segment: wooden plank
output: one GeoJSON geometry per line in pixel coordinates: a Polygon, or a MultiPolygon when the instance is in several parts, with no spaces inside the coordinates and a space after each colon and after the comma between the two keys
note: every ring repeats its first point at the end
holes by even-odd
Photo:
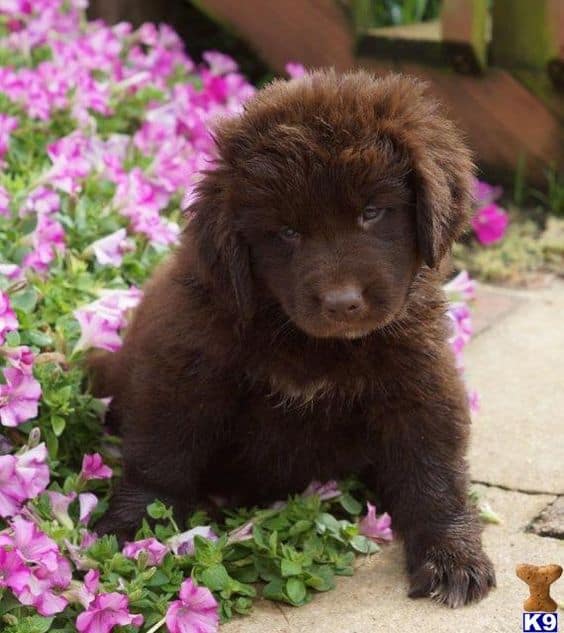
{"type": "Polygon", "coordinates": [[[507,72],[500,69],[490,69],[482,77],[462,76],[448,70],[404,62],[389,64],[373,59],[364,58],[358,60],[360,65],[380,75],[392,70],[414,75],[430,83],[430,92],[442,102],[451,116],[465,132],[479,164],[490,178],[512,185],[519,158],[525,154],[527,161],[527,182],[537,187],[546,187],[545,172],[548,167],[564,168],[564,130],[559,120],[538,100],[507,72]]]}
{"type": "Polygon", "coordinates": [[[445,43],[469,43],[480,69],[484,69],[487,64],[487,51],[489,35],[489,19],[488,0],[443,0],[441,15],[442,38],[445,43]]]}
{"type": "Polygon", "coordinates": [[[556,31],[550,20],[557,14],[561,12],[561,8],[549,0],[495,0],[492,11],[493,21],[492,56],[493,62],[497,65],[509,68],[517,68],[544,69],[548,60],[558,56],[559,43],[556,31]]]}
{"type": "Polygon", "coordinates": [[[273,2],[266,2],[260,0],[200,0],[201,4],[215,16],[227,23],[252,46],[265,62],[278,72],[283,72],[285,64],[289,61],[296,61],[310,67],[332,66],[339,70],[345,70],[354,66],[354,29],[341,7],[333,0],[288,0],[273,2]]]}

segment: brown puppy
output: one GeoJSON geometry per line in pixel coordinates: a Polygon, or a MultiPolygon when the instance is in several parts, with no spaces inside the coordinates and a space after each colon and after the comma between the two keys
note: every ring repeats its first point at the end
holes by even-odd
{"type": "Polygon", "coordinates": [[[340,76],[332,72],[319,72],[298,80],[275,82],[258,94],[241,117],[224,122],[217,131],[218,163],[202,180],[180,248],[153,277],[119,353],[96,362],[97,393],[114,396],[110,416],[118,421],[124,437],[124,476],[100,529],[127,534],[138,524],[147,504],[157,496],[184,512],[215,492],[239,504],[261,503],[303,490],[312,479],[324,480],[356,473],[379,495],[405,542],[412,597],[428,595],[453,607],[483,598],[495,583],[493,567],[481,548],[479,523],[467,502],[466,448],[470,423],[466,396],[448,344],[444,298],[436,269],[465,224],[471,197],[472,161],[458,133],[414,80],[394,75],[378,81],[363,72],[340,76]]]}

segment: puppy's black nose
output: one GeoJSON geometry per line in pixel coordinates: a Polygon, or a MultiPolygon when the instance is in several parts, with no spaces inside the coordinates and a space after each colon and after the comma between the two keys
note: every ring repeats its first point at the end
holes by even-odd
{"type": "Polygon", "coordinates": [[[354,320],[362,316],[366,310],[366,304],[361,289],[353,285],[348,285],[328,290],[321,295],[322,308],[326,316],[339,320],[354,320]]]}

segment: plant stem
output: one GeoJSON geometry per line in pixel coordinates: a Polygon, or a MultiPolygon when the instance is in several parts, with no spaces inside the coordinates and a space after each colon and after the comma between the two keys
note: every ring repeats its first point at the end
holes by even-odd
{"type": "Polygon", "coordinates": [[[166,620],[166,616],[165,616],[149,629],[146,633],[154,633],[157,631],[165,624],[166,620]]]}

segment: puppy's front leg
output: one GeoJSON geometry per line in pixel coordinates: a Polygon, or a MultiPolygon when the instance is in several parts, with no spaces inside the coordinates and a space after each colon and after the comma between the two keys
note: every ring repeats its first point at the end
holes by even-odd
{"type": "Polygon", "coordinates": [[[481,547],[481,528],[475,511],[469,506],[467,466],[464,456],[467,442],[469,419],[463,394],[458,398],[441,397],[440,393],[435,396],[435,403],[411,403],[410,407],[395,413],[380,431],[373,465],[367,474],[366,483],[378,492],[392,516],[394,526],[405,542],[408,572],[410,576],[409,597],[430,596],[452,608],[482,599],[496,583],[492,564],[481,547]]]}

